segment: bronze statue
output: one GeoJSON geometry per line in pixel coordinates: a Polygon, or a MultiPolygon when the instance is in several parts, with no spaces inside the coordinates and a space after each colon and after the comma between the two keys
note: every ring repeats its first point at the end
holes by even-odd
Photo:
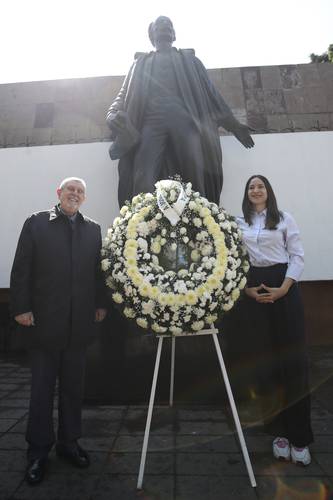
{"type": "Polygon", "coordinates": [[[177,49],[171,46],[175,40],[175,33],[171,19],[160,15],[149,27],[148,33],[151,41],[156,50],[149,53],[138,53],[118,95],[107,112],[107,122],[112,132],[110,154],[112,159],[119,159],[119,179],[118,198],[120,207],[128,199],[141,192],[153,192],[155,182],[171,175],[179,174],[183,180],[192,182],[193,188],[218,205],[223,182],[222,157],[218,128],[220,126],[233,133],[240,142],[247,148],[253,147],[254,143],[250,135],[250,129],[236,119],[220,94],[209,79],[207,71],[192,49],[177,49]]]}

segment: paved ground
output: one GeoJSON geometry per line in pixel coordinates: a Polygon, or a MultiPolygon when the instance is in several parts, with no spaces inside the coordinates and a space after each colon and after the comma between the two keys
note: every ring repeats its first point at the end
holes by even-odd
{"type": "Polygon", "coordinates": [[[136,486],[147,407],[117,406],[84,407],[84,437],[80,442],[91,453],[92,465],[86,472],[79,471],[62,462],[51,452],[48,475],[43,483],[34,487],[27,486],[23,480],[25,465],[25,443],[24,439],[29,393],[29,371],[17,361],[1,358],[0,368],[0,500],[128,500],[140,498],[144,500],[215,500],[225,499],[324,500],[333,498],[333,346],[311,349],[311,377],[313,389],[313,424],[315,435],[315,442],[312,446],[313,463],[306,468],[275,461],[271,455],[271,439],[261,432],[260,427],[248,427],[250,409],[239,409],[258,485],[255,490],[251,487],[229,417],[220,408],[196,407],[171,409],[160,407],[155,408],[150,440],[143,491],[137,493],[136,486]]]}

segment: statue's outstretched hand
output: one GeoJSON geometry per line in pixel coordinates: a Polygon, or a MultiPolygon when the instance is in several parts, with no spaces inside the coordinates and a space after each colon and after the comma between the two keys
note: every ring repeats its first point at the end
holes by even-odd
{"type": "Polygon", "coordinates": [[[238,127],[233,130],[233,133],[238,140],[247,148],[251,148],[254,146],[254,142],[249,132],[254,130],[246,125],[240,124],[239,123],[238,127]]]}

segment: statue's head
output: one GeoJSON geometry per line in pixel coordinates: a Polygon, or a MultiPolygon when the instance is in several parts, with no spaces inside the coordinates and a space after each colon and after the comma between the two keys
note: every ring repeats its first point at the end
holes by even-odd
{"type": "Polygon", "coordinates": [[[160,43],[168,44],[169,42],[171,46],[176,39],[175,32],[172,22],[168,17],[164,16],[159,16],[156,20],[149,25],[148,32],[150,40],[153,46],[157,48],[160,43]]]}

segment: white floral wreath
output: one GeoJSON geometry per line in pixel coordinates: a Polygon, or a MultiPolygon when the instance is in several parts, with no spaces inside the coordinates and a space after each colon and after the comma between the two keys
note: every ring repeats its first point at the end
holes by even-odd
{"type": "Polygon", "coordinates": [[[159,334],[179,334],[183,332],[196,332],[202,330],[206,325],[211,326],[223,312],[232,309],[246,283],[246,276],[249,266],[244,248],[241,242],[241,234],[234,219],[216,205],[192,190],[191,183],[184,184],[177,180],[166,180],[156,183],[156,192],[137,195],[126,205],[121,208],[119,217],[115,219],[104,241],[102,251],[102,268],[105,274],[107,286],[112,289],[112,298],[119,306],[126,317],[135,320],[137,325],[159,334]],[[188,249],[189,258],[179,270],[165,269],[161,264],[164,249],[176,254],[178,246],[188,249]]]}

